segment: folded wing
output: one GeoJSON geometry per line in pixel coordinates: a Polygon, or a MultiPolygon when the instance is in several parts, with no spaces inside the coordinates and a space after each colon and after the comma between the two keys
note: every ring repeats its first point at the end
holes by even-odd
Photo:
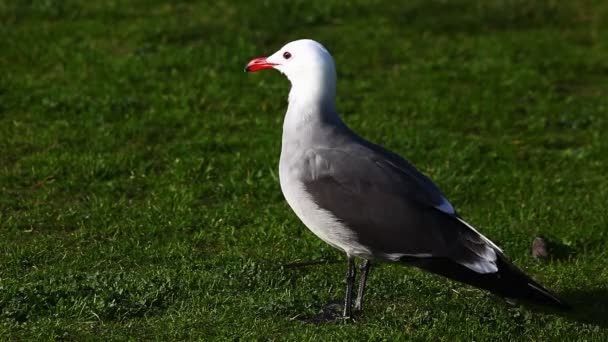
{"type": "Polygon", "coordinates": [[[401,260],[405,258],[446,258],[478,273],[491,273],[497,271],[496,260],[500,250],[486,238],[458,218],[452,206],[433,183],[409,164],[395,155],[387,156],[360,144],[341,149],[319,148],[308,149],[304,155],[306,170],[303,177],[304,187],[319,207],[328,211],[353,231],[361,244],[366,245],[378,259],[401,260]]]}

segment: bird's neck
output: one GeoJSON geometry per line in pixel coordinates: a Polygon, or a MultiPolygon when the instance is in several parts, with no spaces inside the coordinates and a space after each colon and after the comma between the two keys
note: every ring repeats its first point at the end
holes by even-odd
{"type": "Polygon", "coordinates": [[[304,125],[315,123],[341,121],[338,115],[335,104],[336,88],[336,82],[335,71],[332,72],[306,73],[297,74],[296,77],[290,78],[292,86],[289,95],[289,104],[284,124],[284,130],[298,130],[304,125]]]}
{"type": "Polygon", "coordinates": [[[300,90],[292,88],[289,97],[289,103],[283,126],[284,133],[291,134],[296,134],[301,131],[318,125],[329,124],[337,124],[342,122],[336,109],[334,95],[325,93],[317,96],[311,96],[315,92],[304,92],[300,90]]]}

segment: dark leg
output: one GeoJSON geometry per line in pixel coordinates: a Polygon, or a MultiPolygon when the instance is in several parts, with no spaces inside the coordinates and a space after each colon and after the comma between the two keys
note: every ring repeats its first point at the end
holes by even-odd
{"type": "Polygon", "coordinates": [[[354,259],[352,256],[347,255],[348,265],[346,277],[347,283],[345,299],[343,315],[345,319],[351,318],[352,314],[351,308],[352,304],[352,294],[353,286],[355,279],[356,272],[355,268],[354,259]]]}
{"type": "Polygon", "coordinates": [[[362,311],[362,306],[364,291],[366,284],[367,277],[371,267],[371,261],[366,258],[361,266],[360,280],[357,297],[355,301],[354,311],[358,313],[362,311]]]}

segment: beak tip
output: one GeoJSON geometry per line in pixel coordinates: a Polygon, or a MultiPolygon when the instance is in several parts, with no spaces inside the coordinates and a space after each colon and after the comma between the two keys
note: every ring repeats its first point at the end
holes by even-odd
{"type": "Polygon", "coordinates": [[[245,72],[256,72],[260,70],[273,68],[275,64],[268,62],[266,57],[260,57],[252,60],[245,66],[245,72]]]}

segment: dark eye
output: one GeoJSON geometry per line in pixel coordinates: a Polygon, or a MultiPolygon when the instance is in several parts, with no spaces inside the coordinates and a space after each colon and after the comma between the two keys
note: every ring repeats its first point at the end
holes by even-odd
{"type": "Polygon", "coordinates": [[[284,52],[283,57],[285,59],[290,59],[292,55],[291,54],[290,52],[284,52]]]}

